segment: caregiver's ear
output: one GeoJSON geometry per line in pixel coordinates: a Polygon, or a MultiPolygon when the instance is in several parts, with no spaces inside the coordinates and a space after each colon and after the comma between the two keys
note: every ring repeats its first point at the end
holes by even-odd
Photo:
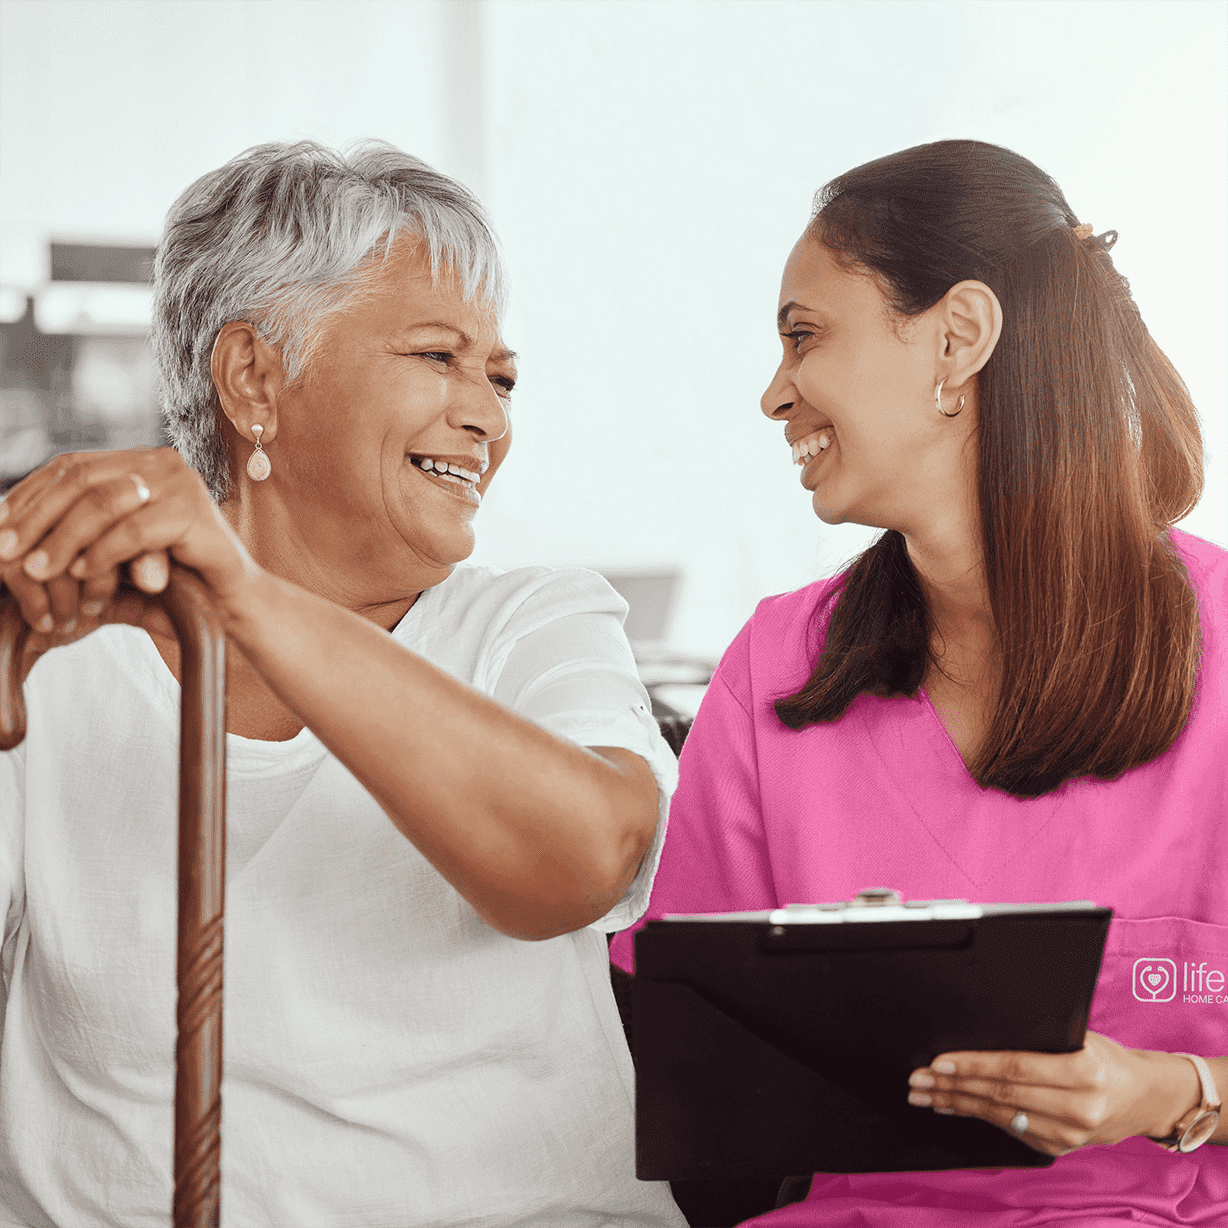
{"type": "Polygon", "coordinates": [[[981,370],[993,352],[1001,335],[1003,319],[1000,302],[991,288],[978,280],[965,280],[951,287],[933,310],[937,312],[941,350],[939,357],[942,362],[948,387],[952,389],[981,370]]]}

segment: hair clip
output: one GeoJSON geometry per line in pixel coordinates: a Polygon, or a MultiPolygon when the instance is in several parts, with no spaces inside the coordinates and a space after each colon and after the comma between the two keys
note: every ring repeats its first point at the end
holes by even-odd
{"type": "Polygon", "coordinates": [[[1105,251],[1111,250],[1118,238],[1118,232],[1114,230],[1109,230],[1099,235],[1093,235],[1093,226],[1088,223],[1084,223],[1070,227],[1071,232],[1077,240],[1084,241],[1091,239],[1105,251]]]}

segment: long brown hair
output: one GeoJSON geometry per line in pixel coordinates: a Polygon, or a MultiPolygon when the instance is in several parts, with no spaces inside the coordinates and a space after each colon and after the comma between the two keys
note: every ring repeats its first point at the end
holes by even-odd
{"type": "MultiPolygon", "coordinates": [[[[1183,728],[1191,707],[1200,657],[1198,610],[1193,587],[1165,531],[1193,507],[1202,490],[1202,444],[1197,415],[1184,383],[1151,337],[1108,251],[1116,236],[1084,234],[1057,184],[1034,164],[1008,150],[976,141],[941,141],[893,154],[839,176],[820,191],[809,233],[844,262],[874,274],[893,311],[904,318],[920,315],[962,279],[981,280],[996,293],[1004,313],[1001,339],[979,376],[979,499],[984,563],[1001,669],[996,708],[970,770],[979,784],[1026,798],[1043,795],[1073,777],[1112,778],[1165,752],[1183,728]]],[[[933,655],[931,618],[902,534],[889,530],[857,558],[829,599],[836,602],[812,675],[799,691],[776,702],[777,715],[791,729],[839,718],[858,694],[915,695],[933,655]]]]}

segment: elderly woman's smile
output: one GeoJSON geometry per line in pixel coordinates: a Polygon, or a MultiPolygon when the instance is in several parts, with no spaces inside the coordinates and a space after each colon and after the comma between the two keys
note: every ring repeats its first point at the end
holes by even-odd
{"type": "Polygon", "coordinates": [[[466,457],[426,457],[410,455],[410,463],[430,478],[451,483],[462,488],[462,497],[473,503],[480,503],[481,495],[476,489],[482,473],[488,468],[489,462],[485,457],[474,459],[466,457]],[[478,466],[477,472],[465,468],[463,462],[478,466]]]}

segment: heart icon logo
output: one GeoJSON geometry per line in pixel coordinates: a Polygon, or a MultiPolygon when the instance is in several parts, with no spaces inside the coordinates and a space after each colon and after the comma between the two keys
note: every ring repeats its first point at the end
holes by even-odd
{"type": "Polygon", "coordinates": [[[1148,1002],[1165,1002],[1174,999],[1176,965],[1172,960],[1165,958],[1144,958],[1134,961],[1134,997],[1138,1000],[1148,1002]]]}

